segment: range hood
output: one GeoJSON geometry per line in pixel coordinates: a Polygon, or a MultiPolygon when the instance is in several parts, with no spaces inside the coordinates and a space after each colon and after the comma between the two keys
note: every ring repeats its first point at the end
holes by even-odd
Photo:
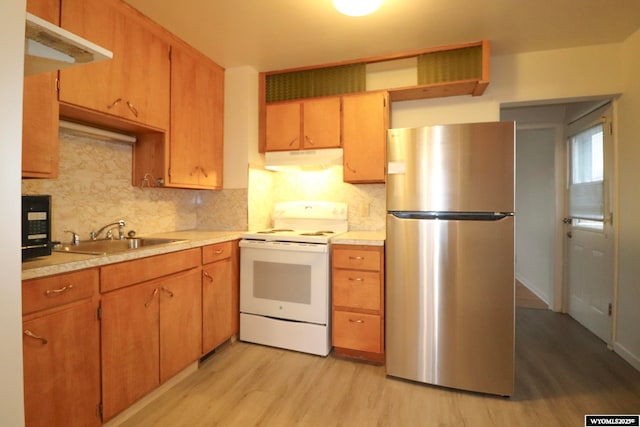
{"type": "Polygon", "coordinates": [[[336,165],[342,165],[343,159],[343,148],[332,148],[330,149],[305,150],[265,152],[265,168],[272,170],[289,170],[293,169],[304,170],[314,170],[327,168],[336,165]]]}
{"type": "Polygon", "coordinates": [[[34,15],[27,13],[26,17],[24,75],[27,76],[94,62],[113,58],[112,52],[82,38],[34,15]]]}

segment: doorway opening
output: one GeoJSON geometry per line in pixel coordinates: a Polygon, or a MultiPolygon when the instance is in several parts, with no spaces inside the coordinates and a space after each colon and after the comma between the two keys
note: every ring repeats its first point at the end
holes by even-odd
{"type": "MultiPolygon", "coordinates": [[[[609,253],[594,246],[577,245],[582,241],[570,238],[577,232],[579,237],[583,237],[589,227],[596,227],[593,218],[573,217],[569,216],[570,180],[571,167],[568,138],[576,135],[579,124],[590,118],[600,116],[603,106],[612,104],[611,98],[597,98],[529,104],[506,104],[501,107],[501,120],[514,120],[516,124],[516,279],[530,291],[547,304],[552,310],[569,314],[609,344],[612,330],[608,307],[613,301],[614,278],[613,265],[613,249],[609,253]],[[610,271],[605,272],[606,279],[597,279],[587,271],[586,266],[593,267],[593,260],[584,261],[586,253],[596,257],[602,265],[611,265],[610,271]],[[601,312],[604,306],[609,323],[596,326],[589,319],[592,311],[601,312]],[[588,286],[584,285],[585,275],[593,279],[588,286]],[[610,295],[607,301],[603,303],[603,295],[610,295]]],[[[606,202],[612,216],[613,210],[613,178],[607,182],[606,202]]],[[[614,235],[610,226],[606,244],[613,248],[614,235]]],[[[608,175],[613,176],[611,162],[606,165],[608,175]]],[[[611,159],[612,148],[605,158],[611,159]]]]}

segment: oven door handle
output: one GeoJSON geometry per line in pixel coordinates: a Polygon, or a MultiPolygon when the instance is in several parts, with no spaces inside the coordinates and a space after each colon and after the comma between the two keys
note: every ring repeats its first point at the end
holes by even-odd
{"type": "Polygon", "coordinates": [[[239,248],[248,248],[266,250],[288,251],[297,252],[304,252],[327,253],[329,250],[329,244],[323,244],[305,243],[293,242],[268,241],[258,240],[244,239],[239,242],[239,248]]]}

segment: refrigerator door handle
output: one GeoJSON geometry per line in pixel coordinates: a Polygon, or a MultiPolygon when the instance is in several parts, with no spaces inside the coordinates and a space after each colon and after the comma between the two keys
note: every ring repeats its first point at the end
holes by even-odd
{"type": "Polygon", "coordinates": [[[503,219],[507,217],[516,215],[512,212],[444,212],[422,211],[390,211],[389,214],[401,219],[435,220],[470,220],[495,221],[503,219]]]}

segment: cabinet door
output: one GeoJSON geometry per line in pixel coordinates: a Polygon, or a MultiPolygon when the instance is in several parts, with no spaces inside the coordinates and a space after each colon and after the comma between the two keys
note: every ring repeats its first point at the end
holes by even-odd
{"type": "Polygon", "coordinates": [[[303,148],[307,149],[330,148],[338,148],[341,144],[340,135],[341,137],[341,101],[340,97],[330,97],[304,101],[303,106],[303,148]]]}
{"type": "Polygon", "coordinates": [[[202,274],[203,306],[203,329],[202,352],[206,353],[213,349],[229,338],[235,333],[234,328],[234,297],[233,290],[234,288],[232,270],[232,260],[229,258],[203,266],[202,274]]]}
{"type": "Polygon", "coordinates": [[[100,426],[101,422],[97,411],[100,400],[100,327],[97,315],[98,304],[94,302],[87,302],[24,323],[23,348],[25,410],[26,426],[100,426]]]}
{"type": "Polygon", "coordinates": [[[119,104],[120,110],[117,114],[127,119],[152,126],[161,129],[169,129],[170,105],[170,48],[168,43],[149,29],[152,24],[132,15],[130,10],[127,6],[118,21],[117,39],[117,48],[122,55],[124,68],[121,72],[127,77],[122,80],[122,89],[118,97],[122,97],[123,101],[119,104]]]}
{"type": "Polygon", "coordinates": [[[60,101],[89,108],[98,111],[113,114],[112,109],[123,107],[114,102],[122,95],[123,79],[127,76],[121,71],[126,68],[122,53],[118,50],[116,37],[121,17],[113,0],[102,1],[98,0],[66,0],[62,2],[61,15],[61,26],[66,29],[87,39],[113,52],[113,59],[96,63],[71,68],[60,71],[60,90],[59,97],[60,101]]]}
{"type": "MultiPolygon", "coordinates": [[[[59,110],[56,83],[58,74],[57,71],[31,76],[27,76],[24,80],[22,146],[22,177],[56,178],[58,174],[58,124],[59,110]]],[[[60,4],[59,0],[28,0],[27,5],[27,11],[57,25],[59,22],[60,4]]]]}
{"type": "Polygon", "coordinates": [[[378,182],[383,183],[385,179],[386,143],[386,131],[388,127],[388,96],[386,92],[378,92],[362,94],[343,96],[343,116],[344,182],[357,183],[371,183],[378,182]]]}
{"type": "Polygon", "coordinates": [[[201,354],[202,326],[202,298],[200,269],[195,269],[175,275],[158,282],[160,305],[160,378],[162,383],[199,358],[201,354]]]}
{"type": "Polygon", "coordinates": [[[168,44],[149,30],[147,21],[144,26],[142,19],[136,16],[131,8],[122,2],[113,0],[66,0],[62,2],[61,19],[61,26],[113,52],[113,59],[79,67],[61,70],[59,101],[167,130],[169,123],[169,51],[168,44]]]}
{"type": "Polygon", "coordinates": [[[103,295],[102,300],[102,372],[103,416],[106,421],[123,410],[150,391],[159,385],[159,328],[158,324],[159,308],[159,292],[158,285],[156,281],[125,288],[103,295]]]}
{"type": "Polygon", "coordinates": [[[278,151],[295,150],[299,149],[302,145],[300,138],[301,130],[301,106],[300,102],[285,102],[287,103],[269,104],[266,107],[266,128],[265,151],[278,151]]]}
{"type": "Polygon", "coordinates": [[[221,188],[223,171],[223,130],[224,70],[212,62],[194,52],[190,52],[183,48],[173,46],[171,57],[171,128],[170,151],[170,173],[169,182],[170,186],[182,186],[198,188],[221,188]]]}

